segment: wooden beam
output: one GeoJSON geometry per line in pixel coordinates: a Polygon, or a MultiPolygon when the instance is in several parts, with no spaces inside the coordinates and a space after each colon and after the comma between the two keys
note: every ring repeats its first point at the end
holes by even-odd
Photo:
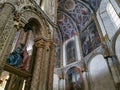
{"type": "Polygon", "coordinates": [[[29,72],[22,70],[19,68],[11,66],[12,65],[5,64],[4,69],[4,70],[17,75],[20,76],[27,78],[32,76],[29,72]]]}

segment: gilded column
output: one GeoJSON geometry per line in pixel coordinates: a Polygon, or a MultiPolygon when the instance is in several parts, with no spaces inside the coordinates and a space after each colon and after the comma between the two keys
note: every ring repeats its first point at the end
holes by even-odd
{"type": "Polygon", "coordinates": [[[39,78],[40,76],[39,83],[39,90],[47,90],[47,81],[48,77],[47,79],[48,75],[49,72],[48,71],[49,62],[50,50],[49,45],[50,47],[50,42],[48,41],[46,41],[45,45],[44,54],[44,58],[42,59],[41,66],[42,67],[40,71],[40,75],[39,78]]]}
{"type": "Polygon", "coordinates": [[[8,19],[12,13],[14,10],[15,12],[15,6],[14,5],[16,4],[17,0],[7,0],[5,3],[3,8],[1,12],[0,13],[0,34],[2,34],[2,30],[3,31],[5,26],[8,19]]]}
{"type": "Polygon", "coordinates": [[[47,90],[53,90],[53,77],[54,69],[55,55],[55,46],[53,42],[51,42],[50,49],[50,54],[49,61],[48,74],[48,85],[46,86],[48,86],[47,90]]]}
{"type": "MultiPolygon", "coordinates": [[[[33,74],[31,85],[31,86],[30,90],[40,90],[38,89],[39,85],[39,79],[40,81],[39,77],[40,79],[39,75],[40,77],[40,72],[41,68],[45,68],[43,67],[41,67],[41,62],[44,56],[44,49],[45,43],[43,42],[45,42],[42,38],[40,39],[36,41],[35,40],[35,45],[37,48],[37,49],[36,53],[37,51],[35,59],[35,64],[33,74]]],[[[41,90],[43,90],[42,88],[41,90]]],[[[41,82],[42,82],[42,81],[41,80],[41,82]]]]}

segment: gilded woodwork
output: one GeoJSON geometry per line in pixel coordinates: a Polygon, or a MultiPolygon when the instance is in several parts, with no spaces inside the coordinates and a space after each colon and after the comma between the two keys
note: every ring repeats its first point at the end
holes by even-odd
{"type": "Polygon", "coordinates": [[[16,75],[18,75],[25,78],[30,77],[31,77],[31,73],[30,75],[28,72],[21,70],[19,69],[21,68],[14,67],[7,64],[5,64],[4,69],[4,70],[12,73],[16,75]]]}

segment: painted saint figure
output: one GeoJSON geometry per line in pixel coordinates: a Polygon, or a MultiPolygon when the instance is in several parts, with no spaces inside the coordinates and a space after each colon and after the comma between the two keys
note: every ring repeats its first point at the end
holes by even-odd
{"type": "Polygon", "coordinates": [[[21,45],[18,47],[11,53],[10,54],[7,59],[7,63],[13,66],[19,67],[17,66],[20,64],[23,57],[22,52],[24,45],[23,44],[19,44],[21,45]]]}
{"type": "Polygon", "coordinates": [[[19,67],[23,70],[28,71],[29,71],[29,55],[25,46],[22,51],[23,57],[22,61],[19,67]]]}

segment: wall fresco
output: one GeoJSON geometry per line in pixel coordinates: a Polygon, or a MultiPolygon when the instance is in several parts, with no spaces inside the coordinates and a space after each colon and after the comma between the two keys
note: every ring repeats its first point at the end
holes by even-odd
{"type": "Polygon", "coordinates": [[[69,64],[76,61],[76,50],[75,41],[70,41],[66,46],[66,61],[67,59],[66,63],[69,64]]]}
{"type": "Polygon", "coordinates": [[[82,36],[80,36],[81,38],[81,43],[82,41],[81,45],[82,43],[83,56],[89,55],[88,54],[99,46],[100,46],[101,41],[97,30],[96,26],[94,22],[93,22],[89,25],[88,26],[80,35],[82,36]]]}
{"type": "Polygon", "coordinates": [[[61,12],[62,13],[58,13],[58,25],[60,29],[63,36],[63,39],[64,41],[67,40],[73,36],[76,35],[76,30],[77,32],[75,25],[74,26],[73,22],[70,17],[65,14],[61,12]]]}

